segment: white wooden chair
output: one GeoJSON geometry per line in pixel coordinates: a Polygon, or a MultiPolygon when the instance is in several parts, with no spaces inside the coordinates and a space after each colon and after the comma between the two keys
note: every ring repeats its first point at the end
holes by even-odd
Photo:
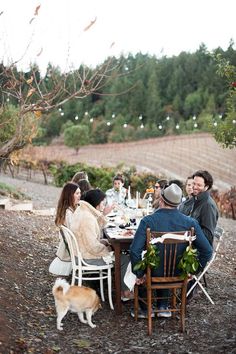
{"type": "Polygon", "coordinates": [[[60,231],[64,240],[67,242],[71,258],[72,266],[72,278],[71,285],[74,285],[76,279],[78,281],[78,285],[81,286],[83,281],[87,281],[100,280],[100,292],[102,301],[105,301],[104,292],[104,287],[103,283],[104,279],[107,279],[108,289],[108,295],[110,307],[113,311],[114,309],[112,298],[112,281],[111,270],[114,266],[113,263],[102,265],[92,265],[85,262],[82,256],[75,236],[72,231],[63,225],[60,227],[60,231]]]}
{"type": "Polygon", "coordinates": [[[195,275],[191,278],[195,280],[194,284],[191,286],[187,293],[187,298],[193,290],[198,285],[203,292],[211,303],[214,305],[214,302],[208,293],[206,289],[207,286],[205,277],[207,272],[211,266],[213,262],[214,262],[220,247],[220,245],[222,241],[224,233],[224,229],[220,227],[217,226],[214,235],[213,250],[213,254],[211,259],[207,264],[203,270],[203,271],[198,274],[199,275],[195,275]],[[202,280],[204,280],[204,284],[203,286],[202,280]]]}

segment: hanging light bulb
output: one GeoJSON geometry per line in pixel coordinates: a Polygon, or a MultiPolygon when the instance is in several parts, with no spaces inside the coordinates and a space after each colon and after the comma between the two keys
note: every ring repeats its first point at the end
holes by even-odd
{"type": "Polygon", "coordinates": [[[197,128],[198,126],[198,124],[196,123],[194,123],[194,128],[197,128]]]}
{"type": "Polygon", "coordinates": [[[233,120],[232,123],[235,124],[236,124],[236,120],[233,120]]]}
{"type": "Polygon", "coordinates": [[[85,115],[86,116],[88,116],[88,112],[86,110],[85,115]]]}
{"type": "Polygon", "coordinates": [[[112,125],[111,124],[108,120],[107,125],[108,126],[112,125]]]}
{"type": "Polygon", "coordinates": [[[159,130],[162,130],[162,125],[161,124],[158,126],[159,130]]]}
{"type": "Polygon", "coordinates": [[[143,123],[142,125],[141,123],[140,128],[143,129],[144,127],[143,123]]]}
{"type": "Polygon", "coordinates": [[[64,116],[64,112],[59,113],[62,115],[60,116],[64,116]]]}
{"type": "Polygon", "coordinates": [[[222,119],[223,115],[221,114],[219,114],[219,119],[222,119]]]}
{"type": "Polygon", "coordinates": [[[194,120],[196,120],[196,115],[195,115],[191,118],[194,120]]]}
{"type": "Polygon", "coordinates": [[[78,115],[76,115],[74,119],[77,120],[79,119],[78,115]]]}
{"type": "Polygon", "coordinates": [[[123,127],[126,128],[127,128],[128,125],[126,124],[128,123],[124,123],[123,127]]]}
{"type": "Polygon", "coordinates": [[[216,127],[217,126],[217,122],[215,122],[212,124],[216,127]]]}
{"type": "Polygon", "coordinates": [[[142,120],[143,118],[141,114],[139,117],[139,120],[142,120]]]}
{"type": "Polygon", "coordinates": [[[94,119],[92,118],[90,118],[90,122],[92,123],[94,119]]]}
{"type": "Polygon", "coordinates": [[[169,115],[168,117],[167,115],[166,120],[169,121],[170,119],[169,115]]]}
{"type": "Polygon", "coordinates": [[[113,112],[112,116],[113,120],[115,118],[115,114],[113,112]]]}
{"type": "Polygon", "coordinates": [[[177,124],[176,127],[177,131],[180,127],[179,124],[177,124]]]}
{"type": "Polygon", "coordinates": [[[57,110],[60,112],[63,110],[60,108],[57,110]]]}

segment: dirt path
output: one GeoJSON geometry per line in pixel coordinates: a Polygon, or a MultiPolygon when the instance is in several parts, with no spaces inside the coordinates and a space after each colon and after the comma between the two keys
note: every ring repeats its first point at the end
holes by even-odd
{"type": "Polygon", "coordinates": [[[30,182],[22,179],[13,178],[4,174],[0,174],[0,181],[11,186],[15,187],[19,191],[25,194],[33,203],[34,209],[42,209],[55,208],[57,204],[60,195],[61,189],[51,185],[46,185],[39,183],[30,182]]]}

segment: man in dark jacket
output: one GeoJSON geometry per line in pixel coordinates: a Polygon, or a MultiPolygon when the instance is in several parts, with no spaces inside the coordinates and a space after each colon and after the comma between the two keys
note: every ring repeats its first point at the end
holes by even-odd
{"type": "Polygon", "coordinates": [[[213,179],[209,172],[202,170],[198,170],[193,175],[193,200],[194,200],[192,209],[189,215],[198,221],[206,237],[212,246],[214,234],[218,219],[219,213],[216,204],[210,195],[209,191],[213,184],[213,179]]]}
{"type": "MultiPolygon", "coordinates": [[[[176,207],[181,203],[182,195],[182,191],[180,187],[175,184],[172,184],[161,191],[160,208],[152,214],[147,216],[142,219],[136,232],[130,248],[130,256],[132,268],[141,260],[142,255],[142,251],[146,249],[146,231],[148,227],[153,231],[164,232],[169,232],[190,230],[192,226],[195,229],[196,239],[192,244],[198,249],[198,255],[201,266],[204,267],[212,255],[212,248],[205,236],[196,220],[181,213],[176,207]]],[[[171,313],[167,308],[167,300],[162,300],[158,304],[158,308],[167,311],[158,313],[159,317],[170,317],[171,313]]],[[[132,270],[137,277],[136,283],[141,284],[145,282],[145,271],[141,270],[136,271],[132,270]]],[[[163,270],[161,266],[157,269],[154,269],[152,274],[155,276],[163,276],[163,270]]],[[[146,318],[145,308],[140,304],[139,318],[146,318]]],[[[168,295],[166,290],[159,290],[159,296],[164,296],[168,295]]],[[[130,313],[133,317],[133,312],[130,313]]]]}

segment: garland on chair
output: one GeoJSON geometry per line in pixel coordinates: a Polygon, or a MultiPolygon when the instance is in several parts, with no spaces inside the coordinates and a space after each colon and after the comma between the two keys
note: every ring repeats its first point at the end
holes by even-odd
{"type": "MultiPolygon", "coordinates": [[[[183,279],[187,278],[189,274],[195,274],[198,269],[200,264],[198,258],[197,253],[197,249],[194,249],[191,244],[187,246],[177,266],[178,269],[182,271],[180,275],[181,278],[183,279]]],[[[159,251],[154,245],[150,244],[142,259],[134,266],[134,271],[141,270],[145,270],[149,265],[151,269],[155,268],[158,268],[160,264],[160,260],[159,251]]]]}
{"type": "Polygon", "coordinates": [[[187,278],[189,274],[195,274],[198,269],[200,264],[198,259],[197,250],[198,249],[194,249],[191,244],[190,245],[186,247],[186,249],[183,254],[177,266],[178,269],[182,271],[180,275],[181,278],[183,279],[187,278]]]}
{"type": "Polygon", "coordinates": [[[151,244],[150,244],[142,259],[134,266],[134,270],[144,270],[148,267],[146,266],[150,266],[150,268],[158,268],[160,264],[160,260],[159,251],[156,247],[151,244]]]}

